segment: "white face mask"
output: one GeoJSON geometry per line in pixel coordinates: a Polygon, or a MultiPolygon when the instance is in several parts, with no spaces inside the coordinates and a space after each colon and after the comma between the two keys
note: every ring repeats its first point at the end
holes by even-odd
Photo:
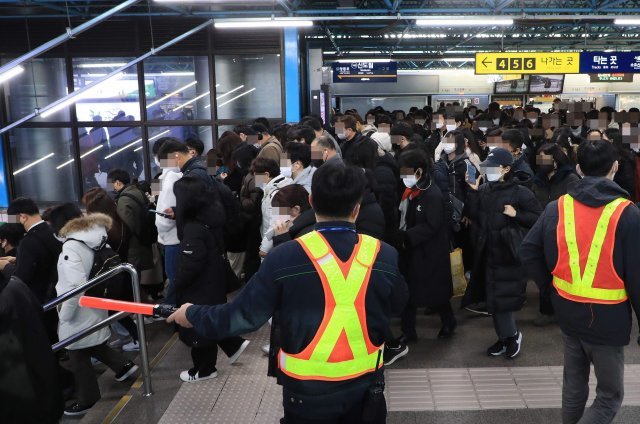
{"type": "Polygon", "coordinates": [[[532,124],[536,124],[537,122],[537,118],[528,118],[529,120],[532,124]]]}
{"type": "Polygon", "coordinates": [[[483,133],[487,133],[486,132],[488,128],[486,127],[479,127],[479,130],[483,132],[483,133]]]}
{"type": "Polygon", "coordinates": [[[472,150],[470,148],[466,148],[465,150],[465,154],[468,156],[470,156],[472,154],[472,150]]]}
{"type": "Polygon", "coordinates": [[[458,127],[455,124],[451,125],[453,124],[450,124],[446,125],[446,128],[447,132],[450,132],[456,129],[458,127]]]}
{"type": "Polygon", "coordinates": [[[342,132],[343,133],[338,133],[336,134],[339,139],[341,140],[345,140],[347,136],[346,137],[346,133],[342,132]]]}
{"type": "Polygon", "coordinates": [[[404,185],[408,188],[412,188],[416,185],[417,181],[417,180],[414,174],[413,176],[405,177],[402,178],[404,185]]]}
{"type": "Polygon", "coordinates": [[[501,173],[490,173],[486,174],[487,181],[492,182],[494,182],[499,181],[502,175],[501,173]]]}
{"type": "Polygon", "coordinates": [[[280,167],[280,171],[281,175],[286,176],[284,177],[291,178],[292,176],[292,167],[280,167]]]}
{"type": "Polygon", "coordinates": [[[475,113],[469,113],[468,115],[470,119],[473,119],[475,117],[475,113]]]}
{"type": "Polygon", "coordinates": [[[577,136],[576,137],[581,135],[582,129],[583,128],[579,127],[575,129],[572,129],[571,131],[573,136],[577,136]]]}
{"type": "Polygon", "coordinates": [[[494,125],[499,125],[500,121],[500,118],[497,118],[492,120],[494,125]]]}
{"type": "Polygon", "coordinates": [[[436,126],[437,129],[441,129],[444,125],[444,124],[440,122],[436,122],[435,126],[436,126]]]}
{"type": "Polygon", "coordinates": [[[446,154],[450,154],[454,152],[456,150],[456,146],[455,143],[443,143],[443,150],[446,154]]]}

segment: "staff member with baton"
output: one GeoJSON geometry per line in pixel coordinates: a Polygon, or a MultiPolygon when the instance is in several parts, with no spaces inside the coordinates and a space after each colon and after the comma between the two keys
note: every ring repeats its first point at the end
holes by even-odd
{"type": "Polygon", "coordinates": [[[188,328],[192,327],[203,336],[216,340],[256,331],[278,310],[281,317],[281,348],[278,354],[278,383],[283,386],[284,423],[384,423],[386,419],[382,354],[384,338],[392,316],[401,312],[407,300],[407,286],[397,267],[397,253],[391,246],[371,237],[357,234],[354,223],[358,215],[365,186],[365,177],[360,169],[338,165],[320,167],[313,177],[310,202],[316,212],[317,222],[315,231],[277,247],[270,253],[244,289],[232,303],[210,306],[184,304],[166,320],[188,328]]]}

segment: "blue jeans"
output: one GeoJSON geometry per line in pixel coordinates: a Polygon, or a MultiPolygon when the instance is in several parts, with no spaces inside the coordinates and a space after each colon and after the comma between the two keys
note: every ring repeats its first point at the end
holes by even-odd
{"type": "Polygon", "coordinates": [[[180,251],[180,244],[174,245],[165,245],[164,248],[165,271],[169,281],[166,291],[164,303],[168,304],[175,305],[177,300],[176,298],[175,281],[177,270],[177,262],[180,251]]]}

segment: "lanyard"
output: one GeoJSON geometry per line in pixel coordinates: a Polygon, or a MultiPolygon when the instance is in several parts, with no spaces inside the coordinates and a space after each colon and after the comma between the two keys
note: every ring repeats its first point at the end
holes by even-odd
{"type": "Polygon", "coordinates": [[[324,228],[320,228],[315,231],[322,232],[331,232],[346,231],[354,233],[356,233],[355,229],[351,227],[328,227],[324,228]]]}

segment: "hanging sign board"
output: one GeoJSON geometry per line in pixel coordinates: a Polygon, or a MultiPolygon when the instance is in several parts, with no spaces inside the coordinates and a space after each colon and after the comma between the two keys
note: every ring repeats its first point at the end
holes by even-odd
{"type": "Polygon", "coordinates": [[[580,73],[640,73],[640,52],[582,52],[580,58],[580,73]]]}
{"type": "Polygon", "coordinates": [[[633,73],[600,73],[594,74],[590,74],[590,79],[592,83],[603,82],[633,82],[633,73]]]}
{"type": "Polygon", "coordinates": [[[397,82],[397,62],[386,62],[384,63],[363,61],[365,62],[337,63],[333,63],[333,83],[339,83],[368,82],[397,82]]]}
{"type": "Polygon", "coordinates": [[[543,52],[519,53],[476,53],[475,62],[475,70],[476,74],[570,74],[579,73],[579,67],[580,53],[550,52],[543,52]]]}

